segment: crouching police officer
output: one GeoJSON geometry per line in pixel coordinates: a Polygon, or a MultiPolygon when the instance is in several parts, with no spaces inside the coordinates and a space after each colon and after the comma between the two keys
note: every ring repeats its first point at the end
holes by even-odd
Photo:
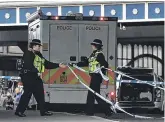
{"type": "Polygon", "coordinates": [[[45,67],[46,69],[50,69],[59,68],[57,67],[65,68],[66,66],[62,64],[53,63],[48,61],[44,58],[40,52],[40,47],[42,46],[41,41],[37,39],[33,39],[31,43],[30,44],[30,49],[25,52],[23,56],[23,62],[24,62],[22,71],[21,72],[21,76],[20,74],[23,84],[24,88],[24,92],[21,97],[20,101],[17,107],[15,114],[16,115],[20,117],[24,117],[26,116],[24,113],[27,107],[29,102],[32,95],[33,94],[36,100],[39,105],[40,111],[40,115],[43,116],[49,116],[53,114],[47,111],[46,112],[45,104],[44,93],[43,82],[41,78],[40,79],[40,75],[43,71],[44,72],[45,67]]]}
{"type": "MultiPolygon", "coordinates": [[[[102,51],[102,41],[100,39],[96,39],[91,43],[93,51],[89,58],[83,61],[76,64],[77,66],[81,67],[85,66],[89,66],[89,73],[91,77],[90,88],[97,92],[98,93],[100,93],[100,90],[101,84],[103,80],[102,76],[98,73],[94,73],[95,70],[103,66],[106,67],[108,67],[108,64],[106,60],[105,59],[104,55],[102,51]]],[[[112,114],[112,110],[110,108],[109,104],[104,101],[95,95],[90,91],[88,91],[87,100],[87,108],[86,115],[93,116],[94,114],[94,107],[95,99],[96,99],[98,103],[100,108],[104,111],[106,117],[110,116],[112,114]]],[[[102,70],[103,74],[107,73],[105,71],[105,70],[102,70]]]]}

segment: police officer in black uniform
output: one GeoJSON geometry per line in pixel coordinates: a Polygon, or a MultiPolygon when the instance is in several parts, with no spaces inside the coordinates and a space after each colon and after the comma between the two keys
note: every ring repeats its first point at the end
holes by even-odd
{"type": "MultiPolygon", "coordinates": [[[[102,41],[100,39],[96,39],[91,43],[93,51],[89,58],[83,61],[76,64],[77,66],[81,67],[85,66],[89,66],[89,73],[91,77],[90,88],[97,92],[98,93],[100,93],[100,90],[101,84],[103,80],[102,76],[98,73],[94,73],[94,72],[96,69],[102,67],[100,66],[108,67],[108,64],[106,60],[105,59],[104,55],[102,51],[102,41]]],[[[110,105],[108,104],[104,101],[95,95],[90,91],[88,91],[87,100],[87,106],[86,115],[93,116],[94,114],[94,109],[95,99],[96,99],[98,103],[100,108],[104,111],[106,117],[110,116],[112,114],[112,110],[110,109],[110,105]]],[[[105,74],[106,73],[104,69],[102,69],[103,74],[105,74]]]]}
{"type": "Polygon", "coordinates": [[[21,76],[20,74],[23,84],[24,88],[24,92],[17,107],[15,114],[16,115],[20,117],[24,117],[26,116],[24,113],[27,107],[29,102],[32,95],[33,94],[36,100],[39,105],[40,109],[40,115],[43,116],[48,116],[52,115],[52,113],[47,111],[45,107],[45,102],[44,93],[43,82],[41,78],[40,77],[41,73],[44,72],[44,68],[49,69],[59,68],[57,67],[65,68],[66,66],[62,64],[53,63],[48,61],[44,58],[40,52],[40,47],[42,46],[41,41],[37,39],[33,39],[31,43],[30,44],[30,48],[24,53],[23,58],[24,63],[23,66],[21,73],[21,76]]]}

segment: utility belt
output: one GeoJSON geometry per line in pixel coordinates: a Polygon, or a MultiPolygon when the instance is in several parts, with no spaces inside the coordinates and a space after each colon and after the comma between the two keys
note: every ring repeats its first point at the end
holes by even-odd
{"type": "Polygon", "coordinates": [[[101,77],[100,73],[89,73],[89,74],[91,77],[96,76],[100,76],[101,77]]]}
{"type": "Polygon", "coordinates": [[[31,70],[26,69],[22,69],[20,72],[20,75],[24,75],[29,74],[33,76],[34,75],[39,75],[41,73],[37,73],[31,70]]]}
{"type": "MultiPolygon", "coordinates": [[[[95,75],[100,75],[100,73],[98,72],[89,72],[89,74],[90,76],[95,75]]],[[[106,71],[101,69],[102,73],[105,75],[106,75],[106,71]]]]}
{"type": "Polygon", "coordinates": [[[30,72],[31,70],[24,69],[23,72],[26,73],[30,72]]]}
{"type": "Polygon", "coordinates": [[[25,74],[31,72],[31,70],[26,69],[22,69],[20,72],[20,74],[25,74]]]}

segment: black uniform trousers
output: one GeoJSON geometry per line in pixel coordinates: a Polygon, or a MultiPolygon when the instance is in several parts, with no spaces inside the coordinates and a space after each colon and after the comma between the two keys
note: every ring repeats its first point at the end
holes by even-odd
{"type": "Polygon", "coordinates": [[[33,94],[36,100],[39,105],[40,109],[40,114],[42,114],[46,111],[45,107],[45,103],[44,92],[43,83],[42,79],[35,74],[30,73],[26,73],[28,74],[21,75],[21,79],[23,83],[23,85],[24,93],[22,95],[16,110],[16,112],[20,112],[24,113],[26,109],[27,108],[32,95],[33,94]]]}
{"type": "MultiPolygon", "coordinates": [[[[87,105],[86,114],[94,114],[94,110],[95,100],[95,98],[98,104],[99,104],[99,108],[106,114],[107,114],[111,112],[110,105],[101,99],[97,96],[95,95],[90,91],[88,91],[87,100],[87,105]]],[[[96,92],[100,94],[100,89],[102,81],[102,78],[100,74],[92,73],[94,74],[90,74],[91,76],[90,88],[94,90],[96,92]]]]}

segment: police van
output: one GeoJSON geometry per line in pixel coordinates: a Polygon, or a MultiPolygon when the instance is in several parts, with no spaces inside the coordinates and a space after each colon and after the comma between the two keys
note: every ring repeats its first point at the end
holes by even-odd
{"type": "MultiPolygon", "coordinates": [[[[99,39],[102,40],[104,46],[102,47],[104,48],[103,52],[108,63],[115,68],[116,66],[116,40],[117,22],[118,18],[114,17],[94,17],[84,16],[80,13],[72,14],[65,16],[48,16],[43,14],[41,10],[38,11],[30,15],[27,19],[28,22],[29,42],[30,43],[32,39],[40,39],[43,45],[42,50],[43,56],[50,61],[58,63],[64,62],[69,63],[76,63],[84,60],[91,54],[92,50],[90,43],[95,39],[99,39]]],[[[68,68],[64,69],[58,68],[51,70],[47,70],[42,74],[42,78],[44,82],[45,92],[46,93],[45,97],[47,102],[52,103],[77,104],[86,104],[87,91],[88,92],[86,88],[80,84],[78,80],[68,68]]],[[[101,88],[101,94],[106,98],[107,94],[114,90],[114,74],[111,72],[106,72],[109,77],[110,81],[111,82],[103,81],[101,88]]],[[[86,73],[77,70],[73,68],[75,72],[85,84],[89,85],[90,80],[90,76],[86,73]]],[[[83,67],[83,69],[88,70],[88,67],[83,67]]]]}
{"type": "Polygon", "coordinates": [[[160,111],[164,111],[164,89],[163,91],[164,85],[164,81],[159,76],[155,74],[153,69],[151,68],[145,68],[127,67],[118,67],[117,70],[120,74],[117,76],[116,87],[116,103],[123,108],[142,108],[155,109],[159,109],[160,111]]]}

